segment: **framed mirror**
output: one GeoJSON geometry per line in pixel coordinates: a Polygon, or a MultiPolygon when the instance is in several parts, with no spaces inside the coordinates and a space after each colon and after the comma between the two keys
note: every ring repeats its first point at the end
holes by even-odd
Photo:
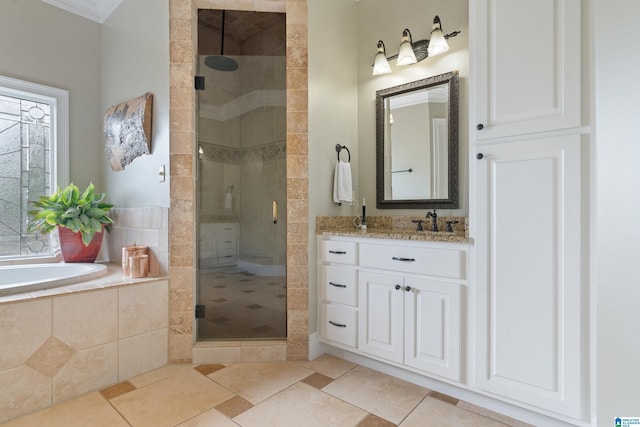
{"type": "Polygon", "coordinates": [[[376,95],[376,181],[377,209],[399,209],[458,208],[458,70],[378,91],[376,95]]]}

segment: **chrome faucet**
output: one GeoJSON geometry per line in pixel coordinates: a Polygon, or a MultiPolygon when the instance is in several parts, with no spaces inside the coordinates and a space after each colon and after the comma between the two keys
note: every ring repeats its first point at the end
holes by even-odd
{"type": "Polygon", "coordinates": [[[427,212],[426,217],[427,218],[432,218],[432,222],[431,231],[436,232],[440,230],[438,230],[437,221],[437,214],[435,209],[434,208],[433,212],[427,212]]]}

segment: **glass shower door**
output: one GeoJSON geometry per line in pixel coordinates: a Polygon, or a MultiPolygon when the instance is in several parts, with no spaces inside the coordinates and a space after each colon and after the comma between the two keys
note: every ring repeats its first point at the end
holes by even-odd
{"type": "MultiPolygon", "coordinates": [[[[286,98],[284,14],[225,11],[224,46],[225,60],[220,62],[220,45],[214,40],[209,51],[200,45],[199,74],[205,78],[205,90],[198,92],[198,183],[197,187],[198,245],[197,303],[198,307],[197,340],[219,340],[282,339],[286,337],[286,98]],[[236,62],[237,69],[224,71],[215,64],[236,62]]],[[[222,10],[200,10],[199,15],[200,43],[213,35],[222,36],[222,10]]]]}

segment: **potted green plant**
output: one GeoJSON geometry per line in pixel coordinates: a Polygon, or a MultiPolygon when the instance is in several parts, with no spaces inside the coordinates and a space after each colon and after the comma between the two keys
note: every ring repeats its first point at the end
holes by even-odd
{"type": "Polygon", "coordinates": [[[81,195],[79,188],[72,183],[63,189],[58,188],[56,192],[50,196],[43,196],[33,203],[34,209],[28,212],[33,218],[28,227],[28,231],[46,234],[56,229],[59,233],[61,250],[65,262],[94,262],[99,252],[103,236],[103,229],[110,231],[113,221],[108,214],[113,205],[105,202],[106,194],[102,193],[95,193],[92,182],[81,195]]]}

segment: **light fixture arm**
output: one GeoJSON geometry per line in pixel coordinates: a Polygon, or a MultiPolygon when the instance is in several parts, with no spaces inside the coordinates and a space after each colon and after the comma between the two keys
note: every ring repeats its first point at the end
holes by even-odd
{"type": "Polygon", "coordinates": [[[457,30],[452,32],[448,34],[446,34],[444,35],[445,39],[450,39],[448,38],[454,37],[461,33],[461,31],[457,30]]]}

